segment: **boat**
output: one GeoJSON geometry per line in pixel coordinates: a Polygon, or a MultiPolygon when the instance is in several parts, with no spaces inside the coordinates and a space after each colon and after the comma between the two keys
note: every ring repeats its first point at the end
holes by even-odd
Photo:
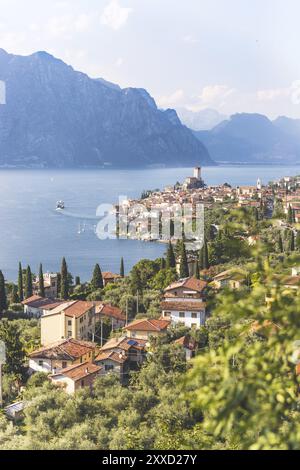
{"type": "Polygon", "coordinates": [[[65,209],[65,205],[63,201],[58,201],[56,205],[56,210],[63,210],[65,209]]]}

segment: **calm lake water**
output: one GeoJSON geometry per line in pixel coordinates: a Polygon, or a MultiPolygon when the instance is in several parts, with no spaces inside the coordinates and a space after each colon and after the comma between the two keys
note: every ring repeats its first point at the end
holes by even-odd
{"type": "MultiPolygon", "coordinates": [[[[37,272],[39,263],[43,262],[44,270],[55,271],[60,269],[61,258],[65,255],[71,272],[75,275],[80,275],[83,280],[89,280],[96,261],[100,263],[103,270],[119,272],[120,260],[124,256],[127,271],[142,258],[154,259],[165,253],[165,246],[160,244],[121,240],[110,240],[100,241],[95,234],[93,228],[97,221],[95,217],[97,206],[102,203],[114,204],[120,195],[131,197],[139,197],[144,189],[155,189],[174,184],[193,174],[191,168],[184,169],[120,170],[0,170],[0,267],[8,280],[16,280],[18,263],[21,260],[24,266],[30,264],[33,271],[37,272]],[[65,201],[67,211],[63,214],[55,211],[57,200],[65,201]]],[[[211,167],[203,169],[203,176],[208,186],[227,182],[233,185],[255,185],[258,177],[265,183],[283,176],[300,174],[300,167],[291,166],[287,167],[262,166],[258,167],[211,167]]]]}

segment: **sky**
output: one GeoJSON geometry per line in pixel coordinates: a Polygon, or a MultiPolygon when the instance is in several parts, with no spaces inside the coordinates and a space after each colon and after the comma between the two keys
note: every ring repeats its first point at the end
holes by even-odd
{"type": "Polygon", "coordinates": [[[125,87],[146,87],[161,108],[171,108],[185,107],[194,111],[211,108],[228,115],[238,112],[256,112],[266,114],[272,119],[281,114],[300,119],[300,63],[299,56],[300,30],[299,26],[300,10],[300,0],[60,0],[0,0],[0,47],[11,53],[27,55],[39,50],[45,50],[92,77],[101,77],[125,87]]]}

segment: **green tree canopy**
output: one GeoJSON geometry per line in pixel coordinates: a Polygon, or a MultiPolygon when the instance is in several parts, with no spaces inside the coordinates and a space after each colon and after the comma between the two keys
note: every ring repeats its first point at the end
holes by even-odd
{"type": "Polygon", "coordinates": [[[25,298],[27,299],[31,297],[32,297],[33,293],[32,278],[32,273],[29,264],[26,270],[25,281],[25,298]]]}
{"type": "Polygon", "coordinates": [[[170,269],[175,268],[176,268],[176,259],[172,243],[171,244],[171,240],[169,243],[167,252],[166,257],[166,268],[170,269]]]}
{"type": "Polygon", "coordinates": [[[185,278],[189,277],[189,269],[187,255],[185,245],[185,243],[182,243],[182,245],[180,257],[180,278],[185,278]]]}
{"type": "Polygon", "coordinates": [[[0,272],[0,314],[2,314],[6,309],[7,311],[7,297],[4,276],[1,270],[0,272]]]}
{"type": "Polygon", "coordinates": [[[104,287],[103,279],[102,274],[102,272],[99,264],[96,264],[95,268],[94,269],[93,275],[91,283],[93,290],[97,290],[105,288],[104,287]]]}
{"type": "Polygon", "coordinates": [[[63,258],[62,262],[60,280],[60,295],[61,299],[67,300],[69,297],[70,290],[69,277],[68,269],[66,260],[67,259],[63,258]]]}
{"type": "Polygon", "coordinates": [[[45,297],[45,288],[44,281],[43,268],[42,264],[40,264],[39,271],[39,294],[41,297],[45,297]]]}
{"type": "Polygon", "coordinates": [[[21,303],[24,299],[24,295],[23,280],[23,271],[21,263],[19,263],[18,280],[18,294],[19,300],[21,303]]]}

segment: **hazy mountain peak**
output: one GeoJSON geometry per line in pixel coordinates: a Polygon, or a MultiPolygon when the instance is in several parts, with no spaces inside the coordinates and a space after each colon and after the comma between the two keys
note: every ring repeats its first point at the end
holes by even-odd
{"type": "Polygon", "coordinates": [[[287,163],[296,164],[300,163],[300,120],[290,120],[284,117],[276,120],[272,122],[268,117],[258,113],[238,113],[233,115],[227,120],[222,122],[210,131],[202,132],[195,132],[195,134],[207,147],[212,157],[218,162],[235,163],[243,163],[264,164],[273,163],[282,164],[287,163]]]}
{"type": "Polygon", "coordinates": [[[201,130],[209,130],[211,129],[227,118],[227,116],[220,113],[216,110],[208,108],[200,111],[195,112],[185,108],[177,108],[177,113],[182,123],[191,129],[196,131],[201,130]]]}

